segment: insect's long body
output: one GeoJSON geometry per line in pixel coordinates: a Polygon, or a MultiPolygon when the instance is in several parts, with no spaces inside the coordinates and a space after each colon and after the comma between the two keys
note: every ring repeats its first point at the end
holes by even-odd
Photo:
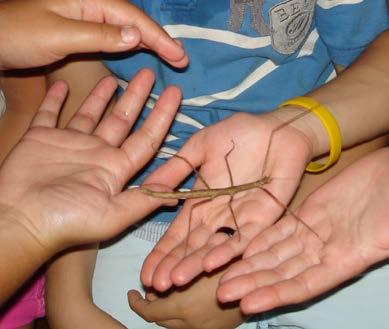
{"type": "Polygon", "coordinates": [[[164,192],[160,192],[141,187],[140,190],[144,193],[151,196],[166,199],[179,199],[183,200],[187,199],[208,198],[214,199],[219,196],[226,195],[232,196],[240,192],[256,188],[260,188],[269,183],[271,179],[269,176],[265,176],[257,181],[240,185],[232,186],[227,188],[223,188],[203,189],[186,191],[164,192]]]}

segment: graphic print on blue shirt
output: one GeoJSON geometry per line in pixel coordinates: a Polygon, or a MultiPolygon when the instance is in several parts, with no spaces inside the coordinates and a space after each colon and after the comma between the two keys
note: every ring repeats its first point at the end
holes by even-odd
{"type": "MultiPolygon", "coordinates": [[[[139,121],[143,121],[149,110],[164,88],[171,84],[179,86],[183,93],[182,105],[163,147],[177,151],[191,135],[203,127],[210,125],[237,112],[261,113],[273,110],[285,99],[304,94],[318,87],[335,76],[333,63],[348,66],[377,35],[387,27],[387,5],[386,0],[288,0],[137,0],[132,2],[143,10],[162,26],[170,35],[183,43],[190,60],[189,67],[180,70],[174,69],[149,52],[141,52],[106,61],[106,65],[125,84],[141,67],[149,67],[156,73],[156,80],[151,97],[139,121]]],[[[157,157],[132,183],[139,184],[148,173],[165,161],[165,156],[157,157]]],[[[174,215],[162,213],[154,216],[155,220],[171,220],[174,215]]],[[[191,181],[184,186],[190,187],[191,181]]]]}

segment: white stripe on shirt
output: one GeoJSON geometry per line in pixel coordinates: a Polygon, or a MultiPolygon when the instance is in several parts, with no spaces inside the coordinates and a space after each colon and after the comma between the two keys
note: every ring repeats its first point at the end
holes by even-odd
{"type": "Polygon", "coordinates": [[[306,40],[297,57],[298,58],[305,56],[311,56],[313,53],[315,45],[319,38],[319,35],[317,29],[314,29],[310,34],[306,40]]]}
{"type": "Polygon", "coordinates": [[[317,0],[317,5],[323,8],[324,9],[330,9],[337,6],[342,5],[354,5],[362,2],[365,0],[317,0]]]}
{"type": "Polygon", "coordinates": [[[186,99],[181,102],[185,105],[198,106],[205,106],[215,101],[220,100],[229,100],[233,99],[248,89],[270,73],[278,67],[270,59],[260,66],[249,75],[240,83],[236,86],[228,90],[209,95],[195,97],[190,99],[186,99]]]}
{"type": "Polygon", "coordinates": [[[162,26],[172,38],[182,38],[199,39],[212,41],[226,44],[240,48],[249,49],[255,49],[265,47],[271,45],[271,40],[270,36],[260,37],[251,37],[234,32],[216,29],[205,28],[181,24],[175,25],[168,25],[162,26]]]}

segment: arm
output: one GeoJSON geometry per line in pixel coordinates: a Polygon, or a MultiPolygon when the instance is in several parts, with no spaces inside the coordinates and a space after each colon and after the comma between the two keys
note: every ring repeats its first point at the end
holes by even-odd
{"type": "Polygon", "coordinates": [[[148,70],[142,70],[134,79],[109,116],[100,121],[101,116],[116,87],[116,81],[110,77],[102,79],[68,124],[65,129],[55,128],[59,112],[68,88],[64,82],[57,82],[52,86],[32,122],[30,128],[2,165],[0,172],[0,203],[3,210],[0,219],[2,241],[1,256],[2,262],[0,298],[1,304],[40,265],[56,253],[74,245],[105,240],[119,233],[133,223],[161,205],[160,201],[147,198],[138,190],[122,190],[124,185],[153,155],[153,148],[143,145],[155,145],[161,143],[176,112],[180,99],[180,91],[172,86],[166,90],[156,104],[155,109],[140,129],[128,137],[131,127],[148,96],[154,81],[153,74],[148,70]],[[136,98],[139,103],[130,105],[128,100],[136,98]],[[84,121],[86,114],[91,119],[84,121]],[[139,148],[139,140],[143,142],[139,148]],[[104,161],[109,157],[111,161],[104,161]],[[7,232],[13,233],[15,238],[7,232]]]}
{"type": "Polygon", "coordinates": [[[50,265],[47,273],[46,288],[46,313],[51,329],[73,328],[78,329],[91,327],[97,329],[110,328],[117,329],[125,327],[110,316],[95,306],[92,301],[91,285],[94,266],[96,256],[97,246],[90,245],[83,248],[73,249],[61,255],[50,265]]]}
{"type": "MultiPolygon", "coordinates": [[[[382,33],[356,61],[337,78],[307,95],[315,99],[328,107],[340,126],[343,140],[343,148],[348,148],[381,135],[387,134],[389,130],[389,118],[387,111],[389,80],[389,60],[387,54],[389,50],[389,30],[382,33]]],[[[306,134],[313,143],[312,157],[316,157],[324,154],[328,151],[327,136],[320,122],[309,116],[299,122],[293,123],[306,134]]]]}
{"type": "MultiPolygon", "coordinates": [[[[91,284],[98,245],[91,245],[81,248],[74,248],[62,254],[51,262],[47,271],[46,292],[46,299],[47,317],[50,325],[53,329],[72,328],[85,328],[89,326],[95,328],[124,328],[121,324],[94,305],[91,293],[91,284]],[[66,312],[63,311],[66,304],[66,312]]],[[[69,93],[60,116],[59,126],[65,127],[77,109],[77,105],[81,103],[93,88],[97,81],[111,73],[98,61],[81,60],[68,63],[47,75],[49,85],[58,79],[67,81],[69,88],[69,93]]],[[[113,104],[112,100],[106,113],[111,111],[113,104]]]]}

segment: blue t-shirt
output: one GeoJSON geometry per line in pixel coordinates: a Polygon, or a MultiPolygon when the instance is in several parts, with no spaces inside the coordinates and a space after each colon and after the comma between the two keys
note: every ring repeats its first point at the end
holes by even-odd
{"type": "MultiPolygon", "coordinates": [[[[191,62],[186,69],[178,70],[171,67],[149,52],[141,52],[107,60],[106,65],[120,80],[127,81],[142,67],[149,67],[157,74],[151,97],[138,123],[142,122],[163,89],[172,84],[179,86],[183,92],[182,104],[164,145],[168,150],[178,150],[191,135],[203,127],[210,125],[237,112],[261,113],[274,110],[283,100],[304,94],[320,86],[335,76],[334,63],[347,67],[375,37],[387,27],[387,0],[234,0],[138,0],[133,2],[164,27],[171,36],[181,40],[191,62]]],[[[167,158],[162,155],[154,160],[131,184],[139,184],[147,174],[167,158]]],[[[153,220],[170,221],[174,216],[174,212],[153,214],[153,220]]]]}

